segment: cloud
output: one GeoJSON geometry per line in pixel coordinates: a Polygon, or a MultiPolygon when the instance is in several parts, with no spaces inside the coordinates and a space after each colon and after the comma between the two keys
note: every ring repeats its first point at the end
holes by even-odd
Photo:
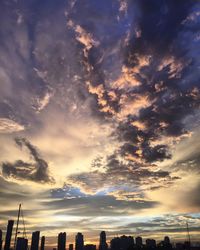
{"type": "Polygon", "coordinates": [[[23,125],[19,124],[16,122],[12,120],[5,118],[0,118],[0,133],[10,133],[22,131],[26,128],[23,125]]]}
{"type": "Polygon", "coordinates": [[[41,157],[37,150],[27,139],[23,138],[16,138],[15,141],[17,145],[18,146],[22,148],[23,147],[27,148],[29,151],[30,155],[33,159],[34,161],[33,163],[29,162],[25,162],[21,160],[17,160],[17,161],[13,163],[5,162],[2,163],[2,175],[7,178],[11,177],[12,178],[20,180],[26,180],[33,181],[39,183],[54,183],[54,178],[49,175],[48,165],[46,161],[43,159],[41,157]]]}
{"type": "Polygon", "coordinates": [[[144,200],[139,202],[135,201],[131,201],[117,200],[115,197],[107,195],[100,196],[90,195],[92,196],[83,197],[68,199],[53,199],[46,202],[42,202],[42,205],[58,212],[55,214],[60,215],[65,214],[79,216],[107,216],[120,215],[130,213],[130,214],[135,213],[139,210],[146,209],[153,207],[157,205],[157,203],[153,201],[146,201],[144,200]]]}
{"type": "Polygon", "coordinates": [[[11,204],[17,200],[25,200],[29,199],[30,195],[30,194],[27,189],[26,191],[21,190],[20,186],[16,183],[14,183],[10,181],[5,180],[3,177],[0,177],[1,182],[0,187],[2,191],[1,192],[1,203],[3,204],[7,203],[7,208],[8,208],[10,204],[11,204]]]}
{"type": "MultiPolygon", "coordinates": [[[[78,183],[87,183],[87,176],[101,181],[111,173],[127,180],[129,184],[133,175],[138,177],[135,182],[143,183],[154,178],[170,178],[168,184],[174,183],[179,177],[171,177],[167,170],[159,168],[159,163],[172,158],[173,145],[179,142],[183,136],[189,136],[190,132],[185,121],[187,117],[192,115],[199,107],[200,94],[195,80],[189,82],[193,71],[198,71],[199,61],[192,52],[194,48],[190,49],[183,43],[181,37],[186,36],[189,40],[188,29],[196,36],[196,31],[192,28],[198,21],[193,11],[197,11],[196,6],[192,1],[186,1],[180,6],[172,1],[158,3],[152,0],[149,8],[146,0],[134,2],[137,7],[133,15],[129,14],[129,20],[121,18],[127,25],[124,31],[118,34],[114,25],[114,13],[107,25],[113,27],[114,35],[107,40],[99,36],[96,19],[86,20],[75,15],[77,8],[82,7],[84,12],[92,13],[93,6],[89,5],[84,8],[79,1],[74,6],[67,16],[70,20],[84,28],[84,33],[90,37],[90,43],[78,40],[83,46],[83,64],[87,73],[87,83],[89,92],[96,98],[99,110],[105,119],[111,119],[117,124],[117,128],[113,134],[119,141],[120,145],[115,152],[120,160],[120,164],[115,160],[105,164],[105,173],[94,172],[77,176],[78,183]],[[188,26],[187,19],[192,13],[196,22],[188,26]],[[108,48],[115,48],[115,55],[119,57],[117,61],[113,54],[106,53],[108,48]],[[98,47],[92,42],[94,37],[99,41],[98,47]],[[175,10],[180,7],[180,12],[178,17],[175,10]],[[137,31],[131,34],[131,29],[137,31]],[[125,177],[128,172],[131,177],[125,177]],[[160,171],[153,171],[154,167],[160,171]],[[141,176],[145,179],[140,181],[141,176]],[[86,48],[88,53],[84,52],[86,48]]],[[[127,12],[134,6],[127,2],[120,2],[118,9],[127,12]]],[[[194,43],[196,51],[200,48],[194,43]]],[[[91,179],[91,186],[96,186],[91,179]]],[[[108,18],[105,13],[104,19],[108,18]]]]}
{"type": "Polygon", "coordinates": [[[37,112],[41,112],[49,103],[52,96],[52,93],[48,93],[48,92],[43,96],[45,97],[40,98],[36,98],[36,100],[35,100],[33,105],[37,112]]]}
{"type": "Polygon", "coordinates": [[[118,198],[122,198],[125,200],[131,200],[144,199],[145,195],[144,194],[147,190],[156,188],[157,189],[166,188],[178,179],[180,178],[173,175],[172,176],[170,172],[161,170],[150,164],[149,164],[148,168],[145,164],[138,163],[137,165],[134,163],[130,163],[130,161],[121,161],[114,155],[105,158],[97,158],[97,164],[93,163],[93,168],[95,169],[88,172],[83,172],[76,174],[71,175],[67,178],[67,182],[71,184],[80,188],[84,192],[88,194],[94,194],[102,191],[108,194],[111,194],[118,198]]]}
{"type": "MultiPolygon", "coordinates": [[[[65,180],[66,184],[63,188],[48,190],[44,200],[34,201],[41,210],[42,220],[44,214],[55,222],[59,215],[80,216],[80,213],[86,216],[119,216],[122,224],[121,215],[130,215],[142,211],[158,213],[183,210],[189,212],[197,211],[199,206],[198,191],[199,158],[198,145],[189,140],[199,123],[198,115],[200,102],[199,75],[199,2],[191,0],[176,1],[172,0],[138,0],[134,1],[118,0],[91,0],[47,1],[2,2],[0,10],[0,21],[4,29],[0,30],[2,41],[0,45],[0,98],[0,125],[2,173],[2,180],[10,182],[2,186],[2,202],[6,203],[6,194],[9,204],[19,199],[26,200],[28,195],[41,197],[45,194],[37,193],[40,186],[33,183],[48,184],[53,182],[60,187],[65,180]],[[25,153],[14,148],[9,141],[16,132],[20,137],[15,140],[18,148],[25,149],[25,153]],[[17,184],[22,183],[33,190],[29,193],[24,194],[17,184]],[[185,143],[184,151],[177,147],[185,143]],[[42,155],[34,145],[38,145],[42,155]],[[170,195],[176,192],[176,197],[170,195]],[[11,189],[6,190],[9,185],[11,189]]],[[[178,230],[179,223],[172,223],[173,218],[167,218],[171,224],[161,221],[135,222],[122,228],[121,232],[132,232],[128,227],[138,227],[138,232],[148,233],[150,224],[155,227],[163,222],[161,230],[178,230]]],[[[198,223],[191,225],[197,231],[198,223]]],[[[35,222],[31,229],[39,224],[35,222]]],[[[80,224],[86,229],[84,222],[80,224]]],[[[42,187],[49,188],[49,184],[42,187]]],[[[55,229],[49,225],[48,229],[55,229]]],[[[156,227],[154,232],[158,235],[156,227]]],[[[8,210],[13,214],[13,209],[8,210]]]]}
{"type": "Polygon", "coordinates": [[[193,208],[195,208],[197,212],[200,206],[200,200],[199,196],[200,192],[200,179],[198,182],[194,184],[192,188],[181,193],[180,198],[182,201],[186,203],[188,207],[193,208]]]}
{"type": "MultiPolygon", "coordinates": [[[[186,20],[195,4],[190,1],[184,1],[182,7],[172,1],[157,3],[153,0],[148,8],[146,0],[134,2],[137,7],[132,15],[129,12],[133,6],[130,2],[121,2],[117,9],[128,13],[123,17],[121,15],[118,30],[123,26],[125,32],[117,33],[114,20],[116,12],[111,16],[107,25],[114,30],[114,35],[107,39],[99,36],[100,32],[96,19],[85,20],[75,14],[80,6],[84,12],[92,13],[94,6],[89,5],[85,7],[78,1],[68,13],[67,17],[74,28],[74,36],[81,45],[80,49],[83,57],[82,62],[86,72],[86,82],[89,92],[96,100],[98,109],[101,114],[102,119],[108,120],[114,123],[116,128],[112,135],[119,142],[112,154],[106,156],[102,162],[97,164],[101,168],[87,172],[83,172],[69,176],[68,180],[88,193],[94,193],[103,188],[116,187],[124,189],[120,197],[134,199],[135,189],[144,191],[161,189],[175,184],[182,177],[175,175],[174,171],[170,171],[160,164],[173,158],[173,148],[182,138],[190,135],[192,128],[188,129],[186,122],[187,117],[195,113],[199,108],[200,93],[195,81],[187,84],[186,80],[191,74],[189,67],[196,72],[199,64],[194,54],[187,52],[181,41],[183,34],[187,35],[186,20]],[[179,6],[181,9],[178,18],[175,10],[179,6]],[[124,186],[132,187],[127,195],[124,186]],[[79,25],[85,29],[79,29],[78,38],[76,28],[79,25]],[[87,35],[87,39],[80,39],[80,33],[82,38],[87,35]],[[114,51],[115,56],[107,51],[114,51]],[[129,14],[129,20],[125,17],[129,14]],[[98,45],[93,41],[98,41],[98,45]],[[190,62],[194,60],[195,64],[190,62]]],[[[96,13],[101,16],[99,10],[95,9],[96,13]]],[[[106,13],[102,22],[107,19],[106,13]]],[[[194,29],[190,32],[196,33],[194,29]]],[[[116,196],[120,193],[114,192],[116,196]]]]}

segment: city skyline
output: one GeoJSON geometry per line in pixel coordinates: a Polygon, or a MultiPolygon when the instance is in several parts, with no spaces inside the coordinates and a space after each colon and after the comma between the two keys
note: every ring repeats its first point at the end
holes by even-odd
{"type": "Polygon", "coordinates": [[[173,248],[180,250],[188,250],[195,249],[199,250],[200,246],[200,241],[191,241],[190,229],[188,224],[186,222],[185,239],[180,239],[176,242],[177,241],[171,241],[169,236],[164,235],[164,239],[155,239],[151,237],[144,238],[140,235],[135,235],[134,237],[129,235],[128,236],[124,234],[120,236],[118,234],[111,237],[111,234],[109,241],[105,231],[101,231],[99,235],[99,242],[87,242],[81,232],[77,232],[74,238],[74,244],[72,239],[68,239],[68,235],[66,232],[62,232],[58,233],[57,240],[57,248],[55,248],[55,236],[54,239],[54,243],[53,244],[48,241],[48,236],[41,236],[41,232],[39,231],[30,232],[27,231],[26,226],[26,221],[23,213],[22,204],[19,204],[18,212],[16,221],[12,220],[8,220],[7,227],[3,232],[0,228],[0,250],[2,250],[4,244],[4,250],[25,250],[29,249],[28,246],[30,246],[30,250],[39,250],[49,249],[53,247],[54,250],[66,250],[68,242],[68,250],[96,250],[98,247],[98,250],[141,250],[141,248],[154,248],[169,250],[173,248]]]}
{"type": "MultiPolygon", "coordinates": [[[[174,242],[185,241],[186,233],[186,223],[189,223],[191,242],[198,242],[200,238],[200,61],[200,0],[0,0],[0,205],[0,228],[5,232],[8,219],[16,220],[19,204],[23,205],[23,215],[28,236],[35,232],[34,237],[39,238],[38,231],[47,236],[45,243],[57,244],[58,232],[67,233],[67,241],[72,242],[76,233],[80,231],[91,244],[99,241],[99,232],[106,231],[108,240],[117,235],[131,235],[160,240],[168,235],[174,242]]],[[[65,240],[65,234],[61,236],[61,246],[65,240]]],[[[27,244],[22,240],[19,244],[27,244]]]]}
{"type": "Polygon", "coordinates": [[[118,235],[110,239],[110,242],[107,241],[107,236],[105,231],[101,231],[99,234],[99,242],[95,244],[87,243],[84,236],[81,232],[76,233],[73,244],[72,242],[68,242],[68,238],[66,232],[62,232],[58,233],[57,239],[57,243],[51,244],[47,241],[47,244],[46,241],[47,237],[43,235],[40,237],[41,232],[39,231],[32,232],[31,237],[27,237],[27,233],[25,227],[24,220],[23,223],[23,236],[22,232],[18,231],[19,219],[19,214],[18,216],[16,228],[14,228],[14,220],[8,220],[7,228],[4,233],[0,228],[0,250],[29,250],[27,249],[36,250],[47,250],[51,249],[56,250],[74,250],[115,250],[140,250],[144,249],[149,250],[170,250],[174,249],[181,250],[200,250],[200,242],[191,242],[190,234],[188,224],[187,227],[187,236],[185,242],[172,242],[169,236],[165,236],[162,240],[158,241],[152,238],[153,237],[144,239],[142,236],[118,235]]]}

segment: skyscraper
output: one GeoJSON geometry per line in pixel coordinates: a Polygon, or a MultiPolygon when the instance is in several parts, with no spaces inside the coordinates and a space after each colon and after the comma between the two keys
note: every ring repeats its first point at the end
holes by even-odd
{"type": "Polygon", "coordinates": [[[59,233],[58,238],[58,245],[57,250],[65,250],[66,248],[66,233],[65,232],[61,233],[63,232],[59,233]]]}
{"type": "Polygon", "coordinates": [[[170,239],[167,235],[166,237],[165,235],[163,243],[163,247],[167,249],[172,249],[172,244],[170,243],[170,239]]]}
{"type": "Polygon", "coordinates": [[[2,230],[0,230],[0,250],[2,250],[2,241],[3,243],[2,236],[2,230]]]}
{"type": "Polygon", "coordinates": [[[40,250],[44,250],[45,246],[45,236],[42,236],[41,239],[41,245],[40,250]]]}
{"type": "Polygon", "coordinates": [[[170,238],[167,236],[165,236],[164,239],[164,244],[168,245],[169,243],[170,245],[170,238]]]}
{"type": "Polygon", "coordinates": [[[142,247],[143,243],[142,242],[142,237],[139,236],[135,238],[136,246],[138,247],[142,247]]]}
{"type": "Polygon", "coordinates": [[[10,245],[11,241],[12,233],[14,222],[13,220],[9,220],[8,222],[6,236],[4,250],[10,250],[10,245]]]}
{"type": "Polygon", "coordinates": [[[107,250],[108,248],[108,246],[106,240],[106,235],[105,231],[102,231],[100,234],[100,235],[99,250],[107,250]]]}
{"type": "Polygon", "coordinates": [[[17,238],[16,250],[27,250],[28,244],[28,240],[24,238],[20,237],[17,238]]]}
{"type": "Polygon", "coordinates": [[[75,238],[75,250],[83,250],[84,246],[84,242],[83,235],[82,233],[78,232],[75,238]]]}
{"type": "Polygon", "coordinates": [[[31,249],[32,250],[38,250],[39,249],[39,245],[40,231],[36,231],[32,233],[31,249]]]}

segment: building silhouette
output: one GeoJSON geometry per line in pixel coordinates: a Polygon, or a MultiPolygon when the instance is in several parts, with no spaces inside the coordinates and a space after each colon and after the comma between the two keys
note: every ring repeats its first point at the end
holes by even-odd
{"type": "MultiPolygon", "coordinates": [[[[155,239],[150,238],[145,240],[147,244],[143,243],[142,237],[139,236],[134,239],[132,236],[123,235],[119,237],[114,237],[110,242],[110,248],[106,241],[106,235],[105,231],[101,231],[99,239],[99,246],[98,250],[173,250],[200,250],[200,243],[195,243],[191,244],[191,241],[180,242],[172,245],[169,237],[165,236],[163,240],[158,242],[158,245],[155,239]]],[[[27,238],[23,238],[26,237],[26,233],[23,232],[23,237],[17,237],[15,247],[11,247],[12,234],[14,222],[13,220],[9,220],[7,226],[6,234],[5,239],[4,250],[29,250],[27,238]]],[[[84,236],[82,233],[78,232],[75,237],[75,249],[73,244],[69,244],[69,250],[92,250],[96,250],[96,245],[92,244],[84,244],[84,236]]],[[[36,231],[32,233],[32,237],[30,250],[39,250],[39,242],[40,244],[40,250],[45,250],[45,236],[41,236],[41,243],[40,240],[40,231],[36,231]]],[[[57,248],[53,248],[53,250],[66,250],[66,232],[62,232],[58,234],[57,248]]],[[[2,250],[3,240],[3,234],[0,228],[0,250],[2,250]]]]}
{"type": "Polygon", "coordinates": [[[120,243],[120,249],[123,250],[127,249],[134,246],[134,238],[131,236],[126,236],[124,235],[120,237],[121,242],[120,243]]]}
{"type": "Polygon", "coordinates": [[[167,235],[166,237],[165,235],[163,243],[163,247],[166,249],[172,249],[172,245],[170,241],[170,239],[167,235]]]}
{"type": "Polygon", "coordinates": [[[39,250],[39,243],[40,235],[40,231],[36,231],[32,233],[31,248],[31,250],[39,250]]]}
{"type": "Polygon", "coordinates": [[[102,231],[100,234],[100,235],[99,250],[107,250],[108,248],[108,246],[106,240],[106,235],[105,231],[102,231]]]}
{"type": "Polygon", "coordinates": [[[87,244],[84,246],[84,250],[96,250],[96,245],[92,244],[87,244]]]}
{"type": "Polygon", "coordinates": [[[83,250],[84,248],[84,241],[83,234],[79,232],[78,232],[75,238],[75,250],[83,250]]]}
{"type": "Polygon", "coordinates": [[[147,238],[146,243],[147,248],[151,249],[155,249],[156,247],[156,241],[153,239],[148,239],[147,238]]]}
{"type": "Polygon", "coordinates": [[[111,250],[119,250],[120,242],[120,238],[118,237],[116,237],[112,239],[111,238],[110,245],[111,250]]]}
{"type": "Polygon", "coordinates": [[[135,238],[135,243],[137,248],[141,248],[143,246],[143,242],[142,237],[139,236],[135,238]]]}
{"type": "Polygon", "coordinates": [[[190,242],[188,241],[183,242],[185,243],[178,242],[180,243],[176,243],[176,248],[174,249],[179,250],[199,250],[200,249],[200,245],[199,245],[195,247],[196,246],[191,246],[190,242]]]}
{"type": "Polygon", "coordinates": [[[111,249],[112,250],[125,250],[133,248],[134,244],[134,238],[131,236],[126,236],[124,235],[120,237],[116,237],[112,239],[110,243],[111,249]]]}
{"type": "Polygon", "coordinates": [[[16,250],[27,250],[28,244],[28,240],[22,237],[18,237],[17,240],[16,246],[16,250]]]}
{"type": "Polygon", "coordinates": [[[73,244],[69,244],[69,250],[73,250],[73,244]]]}
{"type": "Polygon", "coordinates": [[[45,236],[42,236],[41,239],[41,243],[40,250],[44,250],[45,248],[45,236]]]}
{"type": "Polygon", "coordinates": [[[10,245],[11,241],[12,233],[14,222],[14,220],[9,220],[8,223],[7,227],[6,236],[4,250],[10,250],[10,245]]]}
{"type": "Polygon", "coordinates": [[[58,238],[58,245],[57,250],[65,250],[66,248],[66,233],[65,232],[61,233],[63,232],[59,233],[58,238]]]}
{"type": "Polygon", "coordinates": [[[3,239],[2,235],[3,236],[2,230],[0,230],[0,250],[2,250],[2,245],[3,239]]]}

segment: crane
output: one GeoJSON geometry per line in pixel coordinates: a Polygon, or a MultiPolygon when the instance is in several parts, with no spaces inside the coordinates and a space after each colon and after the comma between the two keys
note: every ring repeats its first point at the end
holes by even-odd
{"type": "Polygon", "coordinates": [[[20,218],[21,215],[23,226],[23,237],[26,238],[27,238],[26,234],[26,230],[24,218],[23,214],[22,205],[23,204],[19,204],[19,206],[17,218],[17,222],[15,235],[14,244],[14,250],[16,249],[17,237],[17,236],[20,232],[18,231],[20,218]]]}

